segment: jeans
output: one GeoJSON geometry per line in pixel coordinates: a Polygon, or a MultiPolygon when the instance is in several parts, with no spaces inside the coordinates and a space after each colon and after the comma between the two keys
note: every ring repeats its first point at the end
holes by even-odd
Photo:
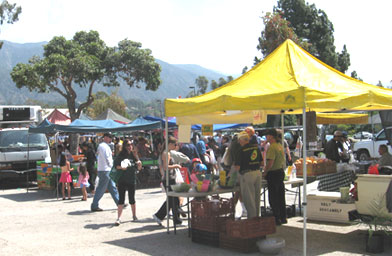
{"type": "Polygon", "coordinates": [[[105,193],[106,189],[108,189],[112,197],[116,204],[117,206],[118,204],[119,198],[119,194],[115,184],[110,178],[109,175],[110,171],[98,171],[98,176],[99,180],[98,185],[96,189],[92,204],[91,205],[91,209],[97,209],[99,201],[105,193]]]}

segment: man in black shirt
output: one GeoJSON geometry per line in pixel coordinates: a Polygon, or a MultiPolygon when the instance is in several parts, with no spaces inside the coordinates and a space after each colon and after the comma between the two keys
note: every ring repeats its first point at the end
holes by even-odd
{"type": "Polygon", "coordinates": [[[334,132],[334,136],[333,139],[332,139],[327,142],[325,150],[326,158],[334,161],[338,163],[342,160],[341,156],[343,151],[343,147],[342,142],[343,138],[343,134],[342,132],[337,130],[337,131],[334,132]]]}
{"type": "Polygon", "coordinates": [[[247,211],[247,215],[248,219],[259,216],[260,210],[260,202],[261,180],[261,173],[260,169],[262,164],[262,157],[261,152],[257,144],[251,144],[249,135],[245,132],[241,132],[238,136],[238,140],[241,146],[235,158],[234,164],[235,170],[239,172],[241,194],[245,207],[247,211]]]}

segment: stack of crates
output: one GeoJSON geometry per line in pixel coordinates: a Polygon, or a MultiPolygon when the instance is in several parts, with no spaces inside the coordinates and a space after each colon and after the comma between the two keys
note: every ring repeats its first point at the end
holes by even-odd
{"type": "Polygon", "coordinates": [[[38,187],[39,189],[52,190],[55,188],[56,184],[56,174],[61,175],[61,168],[58,166],[53,166],[50,164],[44,162],[44,161],[41,161],[37,162],[37,179],[38,187]]]}
{"type": "Polygon", "coordinates": [[[272,234],[276,232],[275,219],[273,216],[268,217],[256,217],[251,219],[237,220],[226,220],[226,231],[219,233],[219,247],[237,251],[244,253],[258,252],[257,241],[261,239],[264,239],[266,235],[272,234]]]}
{"type": "Polygon", "coordinates": [[[199,200],[195,199],[191,201],[191,217],[192,239],[193,242],[219,247],[219,232],[224,232],[226,227],[225,224],[227,220],[234,220],[234,208],[233,199],[219,198],[220,199],[205,200],[199,200]]]}
{"type": "Polygon", "coordinates": [[[37,166],[37,178],[38,188],[41,189],[50,190],[54,189],[55,184],[53,184],[51,176],[52,176],[52,169],[51,165],[42,161],[36,164],[39,164],[39,166],[37,166]]]}

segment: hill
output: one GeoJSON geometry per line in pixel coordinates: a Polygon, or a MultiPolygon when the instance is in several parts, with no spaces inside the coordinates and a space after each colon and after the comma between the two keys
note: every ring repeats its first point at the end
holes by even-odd
{"type": "MultiPolygon", "coordinates": [[[[170,64],[157,58],[156,62],[160,64],[162,69],[161,74],[162,83],[156,92],[147,91],[143,88],[139,89],[135,88],[131,88],[123,83],[119,88],[109,88],[99,85],[94,87],[94,93],[98,91],[103,91],[109,94],[112,90],[118,90],[118,95],[121,95],[125,100],[132,99],[141,99],[147,102],[158,99],[184,97],[193,90],[188,87],[194,86],[197,76],[205,76],[209,81],[218,79],[226,76],[217,72],[207,69],[197,65],[189,64],[170,64]]],[[[0,52],[0,104],[23,104],[30,100],[36,100],[47,104],[63,102],[65,103],[65,99],[56,93],[41,94],[30,91],[26,89],[17,89],[10,76],[13,67],[18,63],[27,63],[30,58],[35,55],[42,56],[43,52],[43,46],[46,42],[21,44],[5,41],[0,52]]],[[[78,101],[83,101],[87,95],[87,89],[77,88],[78,101]]]]}

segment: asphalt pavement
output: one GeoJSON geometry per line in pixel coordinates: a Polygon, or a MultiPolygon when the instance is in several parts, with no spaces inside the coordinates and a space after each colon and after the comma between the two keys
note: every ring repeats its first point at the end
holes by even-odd
{"type": "MultiPolygon", "coordinates": [[[[91,197],[87,201],[81,201],[80,189],[72,191],[72,200],[65,200],[57,199],[54,191],[39,190],[35,187],[29,189],[28,194],[26,188],[0,188],[0,256],[15,255],[152,255],[215,255],[242,255],[238,252],[195,243],[188,237],[187,220],[183,221],[183,226],[178,227],[176,235],[171,227],[169,235],[166,229],[166,220],[162,228],[152,219],[152,215],[158,210],[165,198],[160,188],[136,190],[137,216],[140,220],[133,223],[130,207],[126,208],[123,214],[122,223],[119,227],[114,225],[117,215],[116,207],[109,193],[105,194],[98,205],[105,211],[99,212],[90,212],[91,197]]],[[[325,223],[307,222],[307,255],[367,255],[365,251],[365,227],[356,225],[348,225],[325,223]]],[[[271,236],[285,238],[286,245],[279,255],[303,255],[303,226],[302,217],[288,218],[288,224],[277,227],[277,233],[271,236]]],[[[388,237],[385,242],[385,252],[377,255],[392,255],[392,241],[388,237]]],[[[247,255],[260,255],[260,253],[252,253],[247,255]]],[[[241,209],[238,203],[237,210],[241,209]]],[[[230,193],[223,196],[229,197],[230,193]]]]}

